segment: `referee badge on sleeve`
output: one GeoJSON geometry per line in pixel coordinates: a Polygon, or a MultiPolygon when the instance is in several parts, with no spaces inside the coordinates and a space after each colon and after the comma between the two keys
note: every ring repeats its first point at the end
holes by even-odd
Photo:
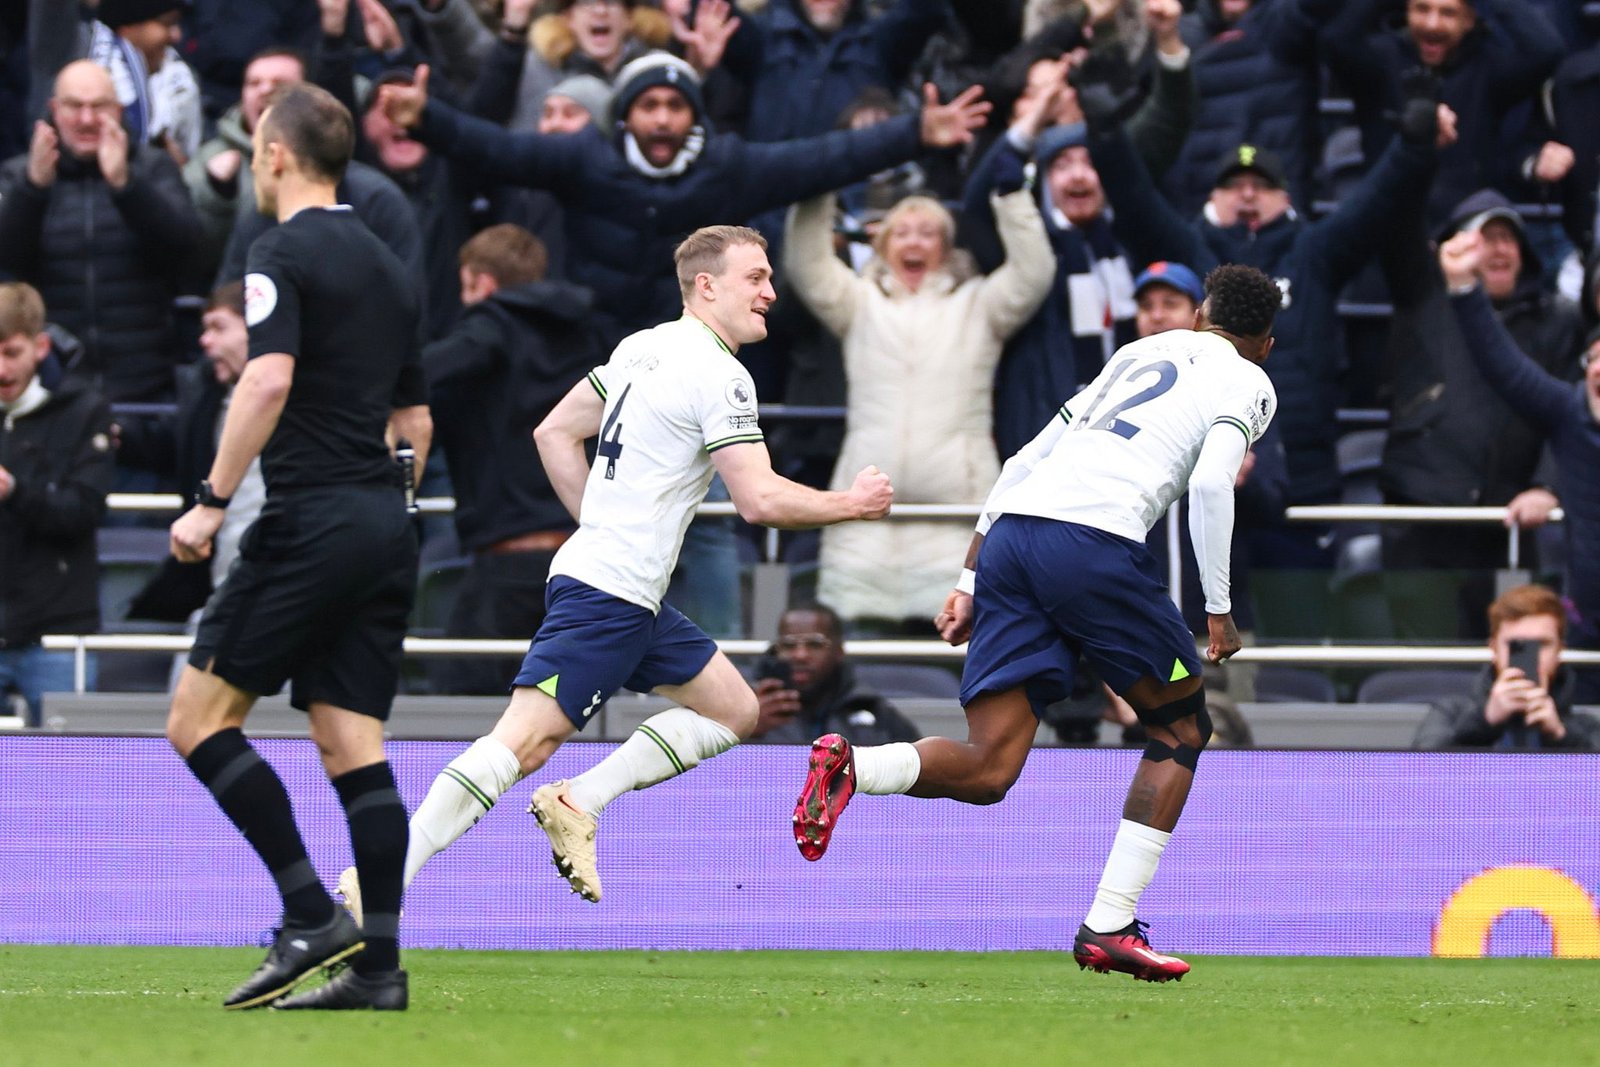
{"type": "Polygon", "coordinates": [[[275,284],[269,276],[259,273],[248,273],[244,280],[245,320],[248,327],[257,326],[267,318],[276,307],[278,295],[275,284]]]}

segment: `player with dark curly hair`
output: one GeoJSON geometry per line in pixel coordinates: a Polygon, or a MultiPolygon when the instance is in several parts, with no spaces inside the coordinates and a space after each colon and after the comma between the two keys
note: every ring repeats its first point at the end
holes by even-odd
{"type": "Polygon", "coordinates": [[[1248,266],[1222,266],[1210,273],[1192,331],[1172,329],[1120,348],[1100,375],[1006,465],[984,505],[962,575],[934,623],[952,645],[971,639],[960,690],[970,729],[965,743],[941,737],[855,749],[839,734],[824,735],[812,745],[808,776],[793,817],[796,844],[807,859],[820,859],[853,792],[951,798],[973,804],[998,804],[1021,772],[1045,707],[1070,693],[1079,652],[1138,714],[1150,738],[1123,806],[1122,819],[1091,908],[1077,934],[1073,953],[1080,966],[1159,982],[1183,977],[1190,965],[1152,950],[1134,910],[1186,803],[1200,753],[1211,735],[1195,643],[1144,543],[1151,527],[1188,488],[1190,521],[1208,612],[1208,660],[1221,662],[1241,647],[1231,614],[1229,564],[1235,479],[1248,449],[1265,431],[1276,409],[1276,393],[1261,366],[1270,353],[1279,290],[1269,277],[1248,266]]]}
{"type": "Polygon", "coordinates": [[[1277,284],[1260,270],[1240,264],[1224,264],[1213,269],[1203,282],[1207,298],[1205,314],[1212,328],[1243,338],[1260,339],[1269,334],[1282,300],[1282,293],[1277,284]]]}

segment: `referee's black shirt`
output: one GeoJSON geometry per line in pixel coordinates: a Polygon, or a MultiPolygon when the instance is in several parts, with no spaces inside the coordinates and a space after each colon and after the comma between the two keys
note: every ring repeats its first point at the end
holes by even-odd
{"type": "Polygon", "coordinates": [[[427,403],[417,344],[417,287],[400,261],[349,208],[342,207],[304,209],[251,244],[245,283],[250,358],[279,352],[295,358],[293,384],[278,425],[262,453],[263,476],[269,493],[290,488],[393,481],[395,469],[384,441],[386,423],[393,409],[427,403]]]}

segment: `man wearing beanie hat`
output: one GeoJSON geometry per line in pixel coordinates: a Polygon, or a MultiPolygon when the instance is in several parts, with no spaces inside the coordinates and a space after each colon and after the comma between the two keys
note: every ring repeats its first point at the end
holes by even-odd
{"type": "MultiPolygon", "coordinates": [[[[612,91],[607,82],[591,75],[575,75],[558,82],[545,93],[537,128],[539,134],[572,134],[588,127],[600,126],[607,122],[612,91]]],[[[545,248],[548,258],[547,275],[554,279],[567,277],[567,252],[563,209],[560,202],[546,189],[509,189],[501,187],[496,194],[505,198],[505,215],[535,234],[545,248]]]]}
{"type": "Polygon", "coordinates": [[[670,318],[682,301],[671,260],[673,246],[681,234],[705,225],[735,222],[846,185],[916,157],[926,146],[951,147],[966,143],[987,110],[976,87],[941,105],[930,85],[922,109],[861,130],[842,130],[798,141],[756,145],[704,127],[699,81],[687,64],[667,56],[646,56],[619,71],[610,127],[557,136],[509,132],[428,98],[428,67],[420,67],[414,86],[382,86],[379,99],[387,114],[439,153],[473,169],[485,179],[549,190],[565,206],[570,279],[593,290],[612,337],[670,318]]]}
{"type": "Polygon", "coordinates": [[[612,90],[604,81],[591,75],[574,75],[559,82],[546,92],[538,129],[540,133],[573,133],[589,124],[599,125],[608,121],[612,90]]]}
{"type": "Polygon", "coordinates": [[[653,52],[634,60],[619,70],[616,76],[609,117],[612,123],[623,121],[637,98],[649,89],[660,87],[675,90],[681,94],[692,110],[696,120],[702,118],[704,109],[698,74],[688,62],[667,52],[653,52]]]}
{"type": "Polygon", "coordinates": [[[705,143],[704,112],[698,77],[690,64],[668,53],[655,52],[633,61],[619,71],[609,113],[611,125],[617,127],[629,164],[652,177],[680,176],[697,158],[705,143]]]}
{"type": "Polygon", "coordinates": [[[192,71],[174,49],[181,39],[180,19],[183,7],[181,0],[100,0],[91,33],[87,57],[111,72],[133,142],[165,146],[181,167],[199,149],[203,122],[199,89],[192,71]]]}
{"type": "MultiPolygon", "coordinates": [[[[1399,261],[1387,270],[1393,297],[1389,350],[1393,354],[1391,423],[1378,474],[1385,504],[1504,507],[1522,531],[1522,559],[1532,560],[1537,541],[1529,531],[1544,522],[1557,502],[1547,487],[1553,479],[1544,461],[1544,428],[1523,418],[1481,371],[1468,352],[1468,342],[1456,320],[1419,212],[1417,226],[1397,238],[1399,261]]],[[[1382,528],[1385,569],[1392,569],[1390,611],[1399,636],[1437,639],[1439,628],[1462,638],[1487,636],[1486,610],[1495,595],[1494,572],[1506,564],[1507,534],[1496,526],[1461,526],[1444,539],[1428,527],[1389,523],[1382,528]],[[1402,584],[1409,572],[1423,588],[1402,584]],[[1458,581],[1440,570],[1471,574],[1458,581]]],[[[1543,291],[1541,263],[1526,236],[1522,218],[1502,194],[1486,188],[1458,203],[1438,240],[1462,233],[1477,235],[1482,250],[1474,271],[1499,323],[1527,359],[1557,378],[1575,378],[1582,333],[1580,314],[1570,303],[1543,291]]]]}

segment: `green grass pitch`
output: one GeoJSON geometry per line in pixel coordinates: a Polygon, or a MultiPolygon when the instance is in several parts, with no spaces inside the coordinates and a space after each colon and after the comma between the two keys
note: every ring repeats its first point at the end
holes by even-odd
{"type": "Polygon", "coordinates": [[[448,1064],[452,1067],[636,1064],[790,1064],[863,1065],[1151,1063],[1185,1067],[1272,1064],[1600,1064],[1600,963],[1531,959],[1457,960],[1197,957],[1185,981],[1159,986],[1080,971],[1065,954],[596,952],[568,953],[408,951],[412,1007],[405,1015],[224,1013],[220,997],[260,961],[261,950],[0,945],[0,1063],[23,1065],[272,1064],[276,1067],[448,1064]]]}

